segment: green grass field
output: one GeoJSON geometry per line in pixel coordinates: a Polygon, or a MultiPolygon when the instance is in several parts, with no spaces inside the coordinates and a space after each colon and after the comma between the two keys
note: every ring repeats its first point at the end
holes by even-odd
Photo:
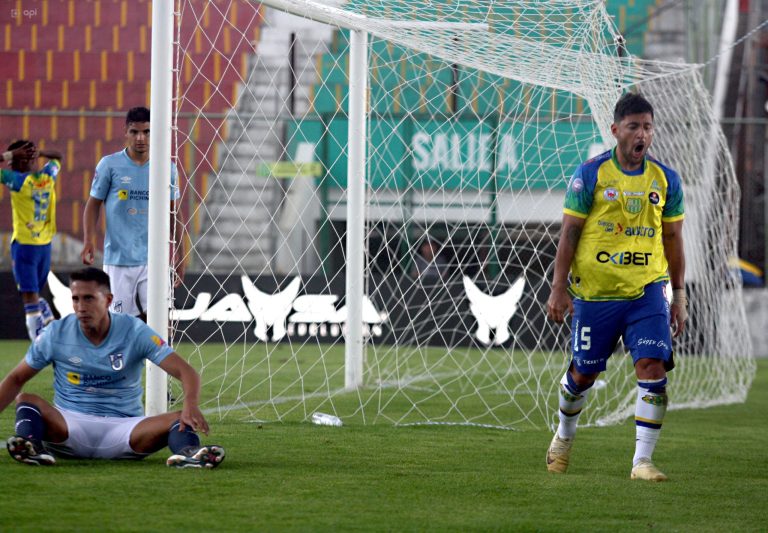
{"type": "MultiPolygon", "coordinates": [[[[655,461],[672,479],[666,484],[647,484],[628,480],[635,431],[630,421],[618,426],[580,429],[568,475],[552,476],[545,471],[543,456],[551,436],[546,430],[506,431],[465,427],[423,426],[396,428],[383,423],[329,428],[298,422],[262,424],[243,422],[233,416],[212,420],[212,435],[206,440],[227,446],[228,456],[222,467],[212,471],[171,470],[164,466],[165,452],[138,463],[98,461],[61,461],[54,468],[28,467],[0,456],[0,531],[297,531],[377,530],[398,531],[560,531],[578,529],[597,531],[765,531],[768,523],[768,427],[765,423],[765,407],[768,403],[768,360],[761,360],[747,403],[704,410],[669,411],[655,461]]],[[[5,374],[23,356],[24,343],[0,342],[0,373],[5,374]]],[[[46,371],[30,383],[27,390],[51,396],[50,374],[46,371]]],[[[11,435],[13,428],[13,408],[0,413],[0,435],[11,435]]]]}

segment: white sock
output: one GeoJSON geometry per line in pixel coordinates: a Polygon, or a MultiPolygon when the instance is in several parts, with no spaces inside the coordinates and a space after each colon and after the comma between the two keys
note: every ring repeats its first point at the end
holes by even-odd
{"type": "Polygon", "coordinates": [[[638,380],[635,421],[636,425],[636,446],[632,464],[635,465],[643,458],[651,459],[659,437],[664,416],[666,411],[668,400],[665,387],[667,381],[664,377],[662,380],[638,380]]]}
{"type": "Polygon", "coordinates": [[[574,437],[576,432],[578,419],[589,394],[590,389],[574,391],[575,385],[571,380],[569,383],[569,371],[567,370],[560,382],[559,401],[559,423],[557,433],[560,438],[566,439],[570,439],[574,437]]]}
{"type": "Polygon", "coordinates": [[[30,313],[26,314],[26,324],[29,336],[32,341],[36,339],[39,333],[43,326],[42,315],[39,311],[35,313],[30,313]]]}

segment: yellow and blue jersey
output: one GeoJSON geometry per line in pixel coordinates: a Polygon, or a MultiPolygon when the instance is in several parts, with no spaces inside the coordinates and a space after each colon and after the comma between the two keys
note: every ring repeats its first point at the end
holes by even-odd
{"type": "Polygon", "coordinates": [[[564,214],[586,219],[571,268],[570,294],[587,301],[633,299],[642,297],[646,284],[668,279],[668,266],[662,241],[662,223],[682,220],[684,216],[684,202],[680,176],[675,171],[650,157],[646,157],[642,166],[636,171],[626,171],[621,168],[615,155],[612,149],[580,165],[570,180],[565,199],[564,214]]]}
{"type": "Polygon", "coordinates": [[[11,203],[13,215],[13,233],[12,240],[21,244],[38,245],[45,245],[50,243],[56,232],[56,197],[55,186],[61,163],[57,160],[51,160],[38,172],[24,173],[12,170],[4,169],[0,170],[0,181],[11,190],[11,203]]]}

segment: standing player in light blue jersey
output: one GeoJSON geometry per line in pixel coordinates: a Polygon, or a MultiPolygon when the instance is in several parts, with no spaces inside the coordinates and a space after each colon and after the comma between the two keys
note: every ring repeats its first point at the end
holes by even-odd
{"type": "Polygon", "coordinates": [[[33,143],[27,140],[19,140],[11,144],[2,156],[2,161],[11,162],[11,169],[0,169],[0,181],[10,189],[13,218],[13,230],[11,250],[14,277],[24,305],[26,325],[30,339],[34,340],[45,325],[54,319],[48,303],[40,294],[45,286],[50,267],[51,243],[56,231],[56,184],[60,168],[61,154],[55,151],[38,151],[33,143]],[[37,161],[39,156],[47,158],[48,162],[38,172],[37,161]]]}
{"type": "MultiPolygon", "coordinates": [[[[111,310],[117,313],[126,313],[146,320],[148,241],[151,235],[148,229],[150,112],[143,107],[129,109],[126,118],[126,148],[101,159],[97,166],[90,193],[83,215],[84,245],[81,255],[84,264],[93,265],[95,257],[96,232],[101,206],[105,207],[106,231],[104,243],[104,270],[110,275],[114,297],[111,310]]],[[[176,274],[174,286],[181,284],[184,272],[182,228],[181,213],[175,215],[175,202],[179,199],[177,167],[171,164],[171,183],[173,192],[171,196],[171,228],[175,228],[175,234],[178,241],[173,261],[176,274]]]]}
{"type": "Polygon", "coordinates": [[[666,373],[673,368],[672,333],[676,337],[683,332],[687,316],[684,278],[685,264],[682,231],[684,208],[681,180],[676,172],[648,155],[654,132],[654,109],[642,95],[629,93],[623,96],[616,105],[611,129],[618,146],[580,165],[569,182],[566,195],[562,229],[555,260],[552,288],[547,304],[548,317],[559,323],[570,313],[572,326],[572,361],[560,383],[559,424],[546,455],[549,472],[564,473],[568,467],[577,422],[590,390],[621,338],[632,356],[637,380],[635,415],[636,443],[630,478],[660,482],[668,479],[651,461],[668,402],[666,373]],[[666,298],[669,283],[672,290],[671,307],[666,298]]]}
{"type": "Polygon", "coordinates": [[[225,454],[223,447],[213,445],[201,446],[196,431],[208,432],[208,425],[198,406],[200,379],[196,371],[167,345],[158,334],[137,318],[128,315],[111,313],[108,309],[112,299],[109,276],[97,268],[89,267],[70,274],[70,283],[74,313],[47,326],[29,349],[24,359],[0,384],[0,413],[15,399],[16,403],[15,435],[8,439],[7,447],[11,457],[20,462],[33,465],[54,465],[57,457],[118,459],[141,459],[168,446],[173,453],[166,462],[170,467],[214,468],[220,464],[225,454]],[[142,416],[142,376],[146,360],[150,360],[182,383],[184,394],[182,411],[148,417],[142,416]],[[48,365],[53,365],[54,404],[35,394],[20,392],[27,382],[48,365]]]}

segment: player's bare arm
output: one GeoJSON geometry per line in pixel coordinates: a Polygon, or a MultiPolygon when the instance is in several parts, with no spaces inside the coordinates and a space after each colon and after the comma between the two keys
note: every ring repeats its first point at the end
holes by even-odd
{"type": "Polygon", "coordinates": [[[196,431],[201,431],[207,435],[209,430],[208,424],[198,405],[199,401],[200,379],[198,373],[185,361],[180,356],[174,352],[163,360],[159,366],[166,372],[181,382],[184,394],[184,402],[180,419],[181,425],[179,430],[183,430],[187,425],[196,431]]]}
{"type": "Polygon", "coordinates": [[[21,391],[24,385],[40,371],[29,366],[23,359],[0,383],[0,413],[12,402],[21,391]]]}
{"type": "Polygon", "coordinates": [[[687,318],[687,299],[685,295],[685,284],[684,280],[685,264],[683,234],[682,235],[683,220],[662,223],[662,240],[667,260],[671,286],[673,291],[673,299],[670,311],[670,320],[674,337],[678,337],[684,331],[687,318]]]}
{"type": "Polygon", "coordinates": [[[41,157],[51,160],[62,160],[62,155],[59,151],[53,150],[40,150],[38,154],[41,157]]]}
{"type": "Polygon", "coordinates": [[[81,259],[84,265],[92,265],[95,259],[96,239],[96,229],[103,201],[92,196],[88,198],[84,211],[83,218],[84,238],[83,240],[84,244],[81,253],[81,259]]]}
{"type": "Polygon", "coordinates": [[[558,323],[563,323],[566,314],[573,314],[573,302],[567,291],[568,285],[568,275],[581,235],[585,220],[581,218],[565,214],[563,218],[561,234],[556,254],[551,293],[547,302],[547,314],[550,319],[558,323]]]}

